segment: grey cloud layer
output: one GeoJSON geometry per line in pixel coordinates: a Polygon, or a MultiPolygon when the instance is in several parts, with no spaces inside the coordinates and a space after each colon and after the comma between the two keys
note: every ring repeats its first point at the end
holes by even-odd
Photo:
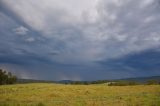
{"type": "MultiPolygon", "coordinates": [[[[0,59],[8,62],[14,59],[10,57],[16,57],[17,55],[18,61],[25,61],[22,59],[26,59],[26,63],[29,61],[34,61],[33,63],[42,61],[46,60],[46,64],[50,63],[57,64],[71,64],[84,66],[86,71],[92,69],[94,73],[97,73],[99,68],[99,70],[108,70],[108,73],[117,73],[104,66],[99,65],[99,63],[93,63],[96,61],[100,61],[113,59],[122,57],[131,53],[142,52],[140,51],[148,50],[152,48],[156,48],[160,46],[160,12],[160,0],[86,0],[80,1],[70,0],[66,2],[65,0],[15,0],[1,0],[0,3],[2,8],[0,8],[0,37],[1,41],[0,52],[0,59]],[[7,57],[10,59],[7,60],[3,57],[7,57]],[[94,70],[96,66],[98,69],[94,70]]],[[[58,68],[61,65],[57,65],[55,70],[61,70],[63,74],[64,69],[58,68]]],[[[48,70],[52,70],[52,67],[48,66],[48,70]]],[[[68,66],[68,70],[73,66],[68,66]]],[[[75,68],[70,70],[77,70],[75,68]]],[[[0,61],[2,63],[5,61],[0,61]]],[[[129,75],[128,73],[125,74],[129,75]]]]}

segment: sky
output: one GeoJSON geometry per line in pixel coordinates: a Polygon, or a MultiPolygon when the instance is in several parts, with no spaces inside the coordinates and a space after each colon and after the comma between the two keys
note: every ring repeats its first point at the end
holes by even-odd
{"type": "Polygon", "coordinates": [[[18,78],[31,79],[56,80],[91,80],[114,79],[134,77],[151,76],[160,75],[160,0],[0,0],[0,68],[10,71],[18,76],[18,78]]]}

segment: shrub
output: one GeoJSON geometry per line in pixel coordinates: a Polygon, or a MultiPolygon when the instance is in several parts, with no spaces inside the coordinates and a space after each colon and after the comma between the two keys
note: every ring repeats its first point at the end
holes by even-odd
{"type": "Polygon", "coordinates": [[[112,82],[107,85],[109,86],[124,86],[137,85],[137,83],[133,81],[119,81],[115,82],[112,82]]]}
{"type": "Polygon", "coordinates": [[[44,104],[40,102],[40,103],[37,104],[37,106],[46,106],[44,104]]]}
{"type": "Polygon", "coordinates": [[[148,80],[147,83],[149,85],[157,85],[158,83],[158,81],[156,80],[148,80]]]}

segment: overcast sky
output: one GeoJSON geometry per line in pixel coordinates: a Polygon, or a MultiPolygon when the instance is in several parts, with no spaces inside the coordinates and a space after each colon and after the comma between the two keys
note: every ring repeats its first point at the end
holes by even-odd
{"type": "Polygon", "coordinates": [[[0,67],[8,70],[14,73],[20,78],[38,79],[57,80],[88,80],[109,79],[133,77],[147,76],[160,75],[160,0],[0,0],[0,67]]]}

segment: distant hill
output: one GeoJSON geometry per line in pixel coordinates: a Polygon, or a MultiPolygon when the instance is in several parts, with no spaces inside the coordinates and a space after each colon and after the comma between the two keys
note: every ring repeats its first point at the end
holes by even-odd
{"type": "Polygon", "coordinates": [[[68,80],[54,81],[42,80],[28,79],[19,79],[18,78],[17,83],[53,83],[68,84],[99,84],[97,83],[101,84],[99,83],[104,83],[116,81],[133,81],[139,83],[143,83],[141,84],[145,83],[150,80],[154,80],[160,82],[160,76],[153,76],[149,77],[143,77],[129,78],[119,79],[113,80],[115,79],[111,80],[104,80],[90,81],[76,81],[68,80]]]}
{"type": "Polygon", "coordinates": [[[150,77],[141,77],[131,78],[119,79],[117,80],[128,81],[136,81],[134,82],[144,83],[150,80],[154,80],[160,82],[160,76],[152,76],[150,77]]]}
{"type": "Polygon", "coordinates": [[[29,79],[19,79],[18,78],[17,83],[56,83],[54,81],[42,80],[29,79]]]}
{"type": "Polygon", "coordinates": [[[150,77],[140,77],[130,78],[118,79],[114,80],[116,79],[107,80],[103,80],[91,81],[79,81],[65,80],[58,81],[57,83],[68,84],[74,84],[78,82],[78,83],[82,83],[83,85],[83,83],[87,84],[85,83],[90,84],[94,84],[103,83],[112,82],[116,81],[114,82],[119,81],[133,81],[138,83],[142,83],[143,84],[150,80],[154,80],[160,82],[160,76],[152,76],[150,77]]]}
{"type": "Polygon", "coordinates": [[[57,81],[57,83],[61,83],[64,84],[74,82],[71,80],[60,80],[62,81],[57,81]]]}

